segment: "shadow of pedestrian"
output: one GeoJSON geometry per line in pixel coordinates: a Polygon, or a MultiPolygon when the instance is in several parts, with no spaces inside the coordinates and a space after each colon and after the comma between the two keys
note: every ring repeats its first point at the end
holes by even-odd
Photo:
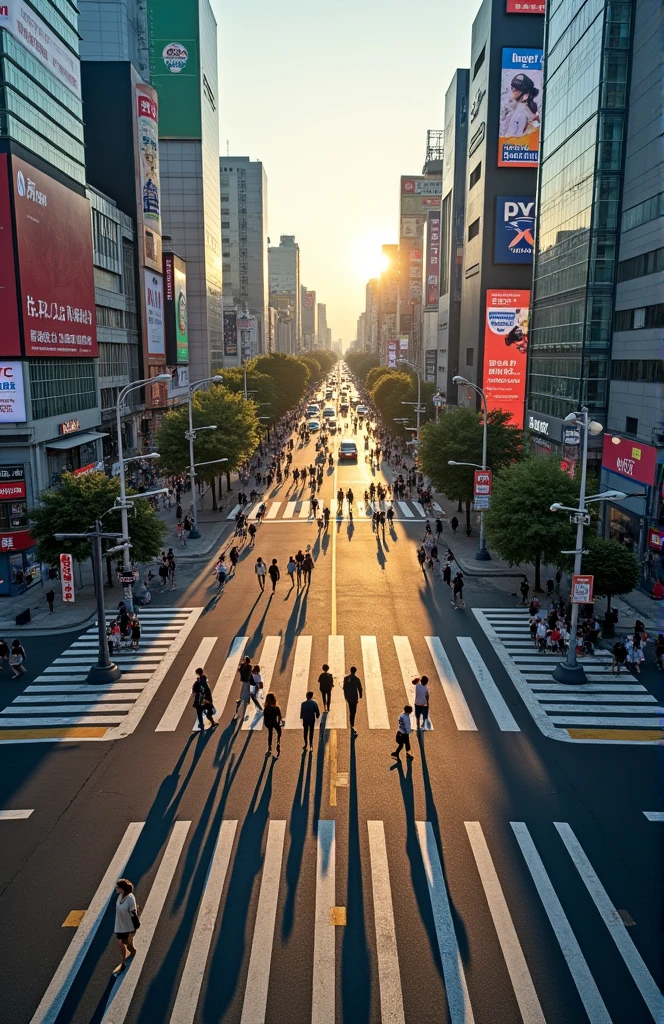
{"type": "Polygon", "coordinates": [[[349,772],[347,909],[346,926],[343,931],[341,961],[342,1019],[357,1024],[368,1022],[371,1016],[372,974],[367,942],[362,871],[362,863],[357,782],[357,768],[355,742],[351,742],[349,772]]]}
{"type": "Polygon", "coordinates": [[[297,783],[292,805],[289,826],[290,843],[285,872],[286,888],[286,895],[281,932],[283,941],[288,939],[293,929],[295,912],[295,902],[306,838],[309,812],[309,803],[311,782],[312,760],[303,750],[297,783]]]}

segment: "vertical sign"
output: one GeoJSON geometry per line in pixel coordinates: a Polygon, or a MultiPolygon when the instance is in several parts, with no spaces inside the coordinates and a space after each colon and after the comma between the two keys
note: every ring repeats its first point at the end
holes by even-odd
{"type": "Polygon", "coordinates": [[[166,362],[170,366],[187,364],[189,360],[188,347],[188,324],[186,290],[186,263],[174,253],[163,253],[164,286],[164,312],[166,347],[166,362]]]}
{"type": "Polygon", "coordinates": [[[0,358],[21,356],[21,344],[18,315],[18,299],[16,287],[16,277],[13,242],[13,232],[10,197],[10,178],[8,164],[9,156],[2,154],[0,158],[0,323],[2,327],[0,334],[0,358]]]}
{"type": "Polygon", "coordinates": [[[503,48],[502,57],[498,166],[536,167],[539,161],[542,91],[542,50],[517,46],[503,48]]]}
{"type": "Polygon", "coordinates": [[[388,367],[395,367],[397,359],[397,341],[389,341],[388,344],[388,358],[387,363],[388,367]]]}
{"type": "Polygon", "coordinates": [[[237,312],[234,310],[223,310],[223,333],[224,357],[236,357],[238,349],[237,340],[237,312]]]}
{"type": "Polygon", "coordinates": [[[144,269],[144,289],[147,329],[147,348],[148,356],[151,362],[163,363],[165,358],[164,308],[163,297],[163,280],[161,274],[154,273],[150,270],[144,269]]]}
{"type": "Polygon", "coordinates": [[[523,428],[530,292],[526,290],[510,291],[488,289],[486,295],[486,314],[484,344],[484,365],[483,384],[487,400],[487,409],[503,409],[511,414],[510,425],[523,428]]]}
{"type": "Polygon", "coordinates": [[[65,553],[60,553],[60,570],[62,597],[63,603],[75,603],[75,598],[73,571],[73,559],[71,554],[65,553]]]}
{"type": "Polygon", "coordinates": [[[492,486],[492,470],[474,470],[474,496],[487,496],[491,494],[492,486]]]}
{"type": "Polygon", "coordinates": [[[593,602],[594,577],[590,575],[573,575],[572,580],[572,603],[577,604],[589,604],[593,602]]]}
{"type": "Polygon", "coordinates": [[[427,249],[425,293],[425,304],[424,309],[429,311],[438,310],[440,258],[440,236],[441,218],[440,211],[433,210],[428,212],[427,249]]]}

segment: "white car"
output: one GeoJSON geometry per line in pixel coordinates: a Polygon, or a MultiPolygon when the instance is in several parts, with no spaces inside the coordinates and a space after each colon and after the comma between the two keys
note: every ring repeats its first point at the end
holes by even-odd
{"type": "Polygon", "coordinates": [[[368,415],[368,410],[366,406],[362,405],[357,405],[356,412],[359,417],[364,417],[362,416],[368,415]]]}
{"type": "Polygon", "coordinates": [[[316,404],[313,403],[307,406],[306,413],[307,417],[314,417],[320,415],[320,407],[316,404]]]}
{"type": "Polygon", "coordinates": [[[307,429],[311,434],[320,430],[320,422],[315,419],[310,419],[307,424],[307,429]]]}
{"type": "Polygon", "coordinates": [[[328,419],[326,425],[330,433],[335,434],[337,430],[337,424],[335,419],[328,419]]]}
{"type": "Polygon", "coordinates": [[[335,418],[335,409],[331,406],[326,406],[323,411],[323,418],[335,418]]]}

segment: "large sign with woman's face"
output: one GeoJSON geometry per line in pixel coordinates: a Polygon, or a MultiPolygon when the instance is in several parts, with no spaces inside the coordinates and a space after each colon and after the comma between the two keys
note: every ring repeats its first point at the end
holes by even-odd
{"type": "Polygon", "coordinates": [[[542,93],[542,50],[523,47],[503,48],[502,57],[498,166],[537,167],[539,160],[542,93]]]}

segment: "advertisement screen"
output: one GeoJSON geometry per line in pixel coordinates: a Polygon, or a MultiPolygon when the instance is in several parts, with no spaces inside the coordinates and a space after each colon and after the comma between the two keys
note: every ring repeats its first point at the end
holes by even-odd
{"type": "Polygon", "coordinates": [[[534,14],[545,15],[545,0],[506,0],[506,13],[511,14],[534,14]]]}
{"type": "Polygon", "coordinates": [[[158,109],[156,95],[147,85],[137,86],[136,109],[140,163],[139,172],[141,199],[141,208],[144,221],[150,224],[161,235],[159,159],[158,142],[158,109]]]}
{"type": "Polygon", "coordinates": [[[23,376],[23,363],[16,361],[0,361],[0,423],[18,423],[26,421],[26,417],[23,376]]]}
{"type": "Polygon", "coordinates": [[[80,61],[57,37],[54,33],[29,5],[21,0],[8,0],[8,2],[0,4],[0,29],[4,28],[38,61],[52,73],[59,82],[80,99],[81,95],[80,70],[80,61]]]}
{"type": "Polygon", "coordinates": [[[605,434],[603,442],[602,468],[606,470],[620,475],[645,486],[652,486],[657,472],[657,449],[653,446],[618,436],[605,434]]]}
{"type": "Polygon", "coordinates": [[[166,362],[171,366],[178,364],[187,364],[189,359],[188,346],[188,317],[186,291],[186,263],[173,253],[165,253],[163,257],[164,283],[164,311],[166,346],[166,362]]]}
{"type": "Polygon", "coordinates": [[[23,338],[26,356],[63,357],[95,357],[98,353],[97,345],[91,221],[89,201],[14,155],[11,159],[23,320],[23,338]]]}
{"type": "Polygon", "coordinates": [[[10,177],[8,159],[3,153],[0,157],[0,324],[2,328],[0,332],[0,358],[4,358],[21,355],[21,345],[14,259],[13,236],[10,196],[10,177]]]}
{"type": "Polygon", "coordinates": [[[498,166],[537,167],[539,160],[542,90],[542,50],[523,47],[511,47],[502,49],[502,58],[498,166]]]}
{"type": "Polygon", "coordinates": [[[427,248],[425,310],[438,310],[439,288],[440,246],[440,233],[441,219],[439,211],[430,211],[428,215],[427,248]]]}
{"type": "Polygon", "coordinates": [[[224,356],[237,356],[237,313],[233,310],[224,310],[223,315],[224,356]]]}
{"type": "Polygon", "coordinates": [[[147,348],[148,356],[156,361],[165,361],[165,346],[164,315],[163,282],[162,275],[146,269],[144,273],[144,287],[147,330],[147,348]]]}
{"type": "Polygon", "coordinates": [[[494,247],[494,263],[499,264],[532,264],[534,248],[535,203],[534,196],[497,196],[496,201],[496,217],[494,247]]]}
{"type": "Polygon", "coordinates": [[[389,341],[387,347],[388,351],[388,355],[387,362],[388,367],[396,367],[397,357],[397,341],[389,341]]]}
{"type": "Polygon", "coordinates": [[[183,3],[179,0],[148,0],[148,31],[150,62],[150,81],[159,94],[160,138],[201,138],[201,87],[199,70],[198,3],[183,3]]]}
{"type": "Polygon", "coordinates": [[[530,292],[526,290],[513,291],[488,289],[486,295],[486,313],[484,347],[484,386],[488,410],[501,409],[511,414],[510,425],[523,428],[529,319],[530,292]]]}

